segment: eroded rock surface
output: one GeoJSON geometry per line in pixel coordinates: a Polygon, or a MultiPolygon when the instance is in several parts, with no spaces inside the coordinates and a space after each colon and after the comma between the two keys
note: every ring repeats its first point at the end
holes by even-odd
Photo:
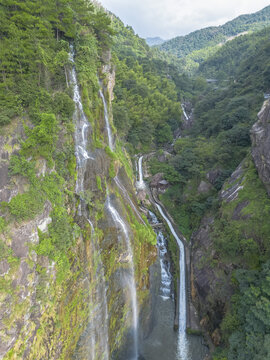
{"type": "Polygon", "coordinates": [[[229,276],[231,269],[220,263],[217,264],[217,256],[211,237],[211,227],[214,221],[213,216],[204,218],[198,231],[193,236],[192,243],[193,241],[192,262],[194,278],[195,293],[193,293],[193,301],[199,311],[201,319],[201,326],[212,336],[218,327],[225,311],[226,304],[232,293],[232,290],[229,281],[229,276]]]}
{"type": "Polygon", "coordinates": [[[253,126],[251,131],[252,147],[252,156],[260,178],[266,187],[268,193],[270,196],[270,100],[265,101],[261,110],[258,114],[258,120],[253,126]]]}

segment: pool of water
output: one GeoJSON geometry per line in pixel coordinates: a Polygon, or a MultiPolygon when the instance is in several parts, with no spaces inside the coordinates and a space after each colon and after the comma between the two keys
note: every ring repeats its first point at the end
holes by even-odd
{"type": "MultiPolygon", "coordinates": [[[[140,350],[141,360],[203,360],[208,355],[208,349],[204,342],[203,338],[201,336],[187,335],[188,351],[187,357],[184,359],[179,355],[178,347],[179,343],[179,336],[178,332],[173,330],[175,306],[173,298],[164,299],[159,293],[156,298],[156,302],[153,311],[153,320],[152,329],[148,336],[142,341],[140,350]]],[[[159,267],[158,262],[155,266],[155,276],[160,279],[160,275],[158,275],[159,267]]]]}

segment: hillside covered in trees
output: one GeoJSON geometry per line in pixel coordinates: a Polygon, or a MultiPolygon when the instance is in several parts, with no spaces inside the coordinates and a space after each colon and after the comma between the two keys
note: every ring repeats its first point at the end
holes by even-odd
{"type": "Polygon", "coordinates": [[[201,312],[208,317],[208,329],[219,334],[220,338],[215,344],[220,344],[213,359],[267,359],[269,352],[267,337],[268,315],[260,313],[269,306],[269,297],[262,287],[262,282],[267,286],[270,233],[268,221],[270,201],[264,186],[259,178],[250,154],[251,144],[250,132],[264,100],[264,93],[269,93],[270,88],[269,59],[270,51],[269,36],[270,28],[258,32],[237,38],[227,43],[200,65],[198,73],[203,77],[213,77],[220,80],[209,85],[199,94],[193,96],[193,112],[194,122],[191,128],[182,132],[182,138],[175,141],[173,150],[165,162],[160,162],[161,157],[157,155],[150,163],[152,173],[162,173],[171,186],[161,197],[162,201],[173,216],[186,236],[192,239],[195,258],[199,251],[205,251],[201,264],[194,265],[198,274],[207,273],[209,266],[213,268],[213,277],[209,279],[210,283],[216,277],[223,283],[231,282],[231,289],[225,289],[225,285],[210,290],[206,302],[201,298],[201,312]],[[208,243],[208,249],[203,247],[202,240],[208,243]],[[242,215],[238,215],[241,207],[245,208],[242,215]],[[235,190],[237,195],[227,198],[235,190]],[[236,170],[242,172],[239,180],[236,170]],[[227,295],[230,291],[234,294],[232,298],[227,295]],[[238,200],[232,200],[234,196],[238,196],[238,200]],[[211,225],[204,225],[211,220],[211,225]]]}
{"type": "Polygon", "coordinates": [[[167,41],[160,45],[158,48],[181,60],[173,60],[180,68],[182,70],[190,72],[194,72],[201,63],[210,56],[214,54],[218,50],[220,46],[226,44],[226,42],[237,36],[250,32],[258,31],[266,27],[270,24],[270,7],[268,6],[254,14],[242,15],[232,20],[221,26],[205,28],[191,33],[185,36],[180,36],[167,41]]]}

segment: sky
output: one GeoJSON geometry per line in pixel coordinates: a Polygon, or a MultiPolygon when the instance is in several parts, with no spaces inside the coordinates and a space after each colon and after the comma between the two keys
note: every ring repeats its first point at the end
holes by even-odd
{"type": "Polygon", "coordinates": [[[209,26],[221,25],[230,20],[240,15],[255,12],[270,4],[270,0],[99,0],[103,6],[119,17],[126,24],[132,26],[136,33],[144,38],[158,36],[164,39],[168,39],[181,35],[185,35],[193,31],[209,26]]]}

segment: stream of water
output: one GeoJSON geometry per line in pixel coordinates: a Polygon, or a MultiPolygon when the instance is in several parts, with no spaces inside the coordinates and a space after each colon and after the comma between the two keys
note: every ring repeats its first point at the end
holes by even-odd
{"type": "Polygon", "coordinates": [[[136,184],[137,189],[141,190],[145,188],[145,184],[143,178],[143,174],[142,165],[143,157],[142,155],[139,159],[138,164],[138,170],[139,178],[136,184]]]}
{"type": "Polygon", "coordinates": [[[93,275],[93,282],[90,283],[90,300],[91,310],[89,316],[89,323],[78,344],[78,353],[75,354],[74,359],[80,359],[94,360],[102,356],[102,360],[109,360],[108,314],[107,297],[106,292],[107,292],[104,273],[104,267],[102,262],[100,250],[97,243],[93,225],[89,217],[82,195],[84,191],[84,178],[86,169],[87,161],[95,161],[95,157],[91,156],[87,148],[89,131],[91,127],[84,113],[76,73],[74,61],[74,50],[71,44],[69,60],[73,63],[72,69],[69,74],[70,81],[74,90],[73,98],[75,106],[73,118],[75,125],[75,152],[77,167],[76,193],[80,196],[80,203],[78,209],[78,215],[86,218],[91,228],[91,250],[93,266],[96,270],[93,275]]]}
{"type": "MultiPolygon", "coordinates": [[[[137,299],[135,279],[134,263],[133,258],[133,253],[130,241],[130,237],[127,226],[122,218],[118,212],[112,204],[109,195],[107,197],[107,208],[110,213],[115,224],[120,226],[124,238],[126,249],[128,253],[127,259],[128,259],[130,267],[130,271],[129,278],[127,282],[127,285],[129,289],[131,299],[132,321],[133,345],[133,349],[132,354],[130,360],[138,360],[138,316],[137,299]]],[[[109,147],[111,151],[114,151],[113,137],[109,121],[108,113],[108,109],[106,100],[102,91],[100,89],[99,94],[102,99],[104,108],[104,115],[106,126],[109,147]]],[[[141,216],[132,201],[127,191],[117,176],[114,179],[115,183],[122,192],[124,196],[140,219],[143,221],[141,216]]]]}
{"type": "Polygon", "coordinates": [[[88,132],[90,128],[90,125],[87,119],[83,110],[83,106],[81,100],[74,61],[74,52],[73,45],[70,45],[70,54],[69,59],[73,64],[71,72],[69,75],[70,77],[70,81],[73,86],[73,99],[75,106],[75,111],[73,117],[75,124],[75,153],[77,165],[77,170],[78,174],[76,184],[76,193],[79,194],[84,190],[84,177],[86,161],[89,159],[94,160],[94,158],[89,155],[87,148],[87,144],[88,132]]]}
{"type": "MultiPolygon", "coordinates": [[[[167,248],[167,242],[165,237],[161,231],[157,231],[157,244],[159,256],[161,275],[160,294],[163,300],[168,300],[171,298],[173,298],[172,285],[171,264],[170,263],[169,256],[167,248]]],[[[156,225],[159,223],[157,218],[155,214],[153,212],[149,211],[150,221],[151,224],[156,225]]]]}
{"type": "Polygon", "coordinates": [[[113,138],[111,129],[109,121],[108,112],[107,104],[103,93],[102,90],[99,90],[99,93],[101,98],[103,102],[104,110],[104,115],[106,126],[107,133],[108,139],[109,149],[110,147],[111,151],[114,151],[113,138]]]}
{"type": "Polygon", "coordinates": [[[188,346],[186,334],[186,322],[187,314],[186,307],[187,309],[186,302],[186,282],[185,267],[186,269],[185,260],[185,249],[183,243],[177,235],[170,221],[163,211],[160,205],[156,203],[157,208],[161,215],[168,225],[171,232],[177,242],[179,249],[180,254],[179,255],[179,267],[180,271],[179,284],[179,294],[178,298],[179,304],[178,306],[179,310],[178,312],[179,316],[178,325],[179,323],[179,337],[178,346],[179,358],[182,360],[186,360],[188,357],[188,346]]]}
{"type": "Polygon", "coordinates": [[[190,120],[185,110],[185,108],[183,104],[181,104],[181,107],[185,118],[186,122],[190,122],[188,121],[190,120]]]}
{"type": "MultiPolygon", "coordinates": [[[[162,217],[166,222],[179,247],[179,266],[180,270],[178,300],[178,323],[179,325],[177,333],[173,331],[174,317],[174,308],[175,308],[171,285],[172,277],[170,270],[170,265],[167,252],[167,243],[162,231],[157,231],[157,244],[159,252],[160,268],[160,295],[156,302],[154,312],[154,326],[152,331],[148,337],[144,342],[142,348],[142,352],[145,360],[203,360],[207,354],[208,350],[200,336],[192,336],[186,334],[187,305],[186,292],[186,276],[185,248],[183,243],[177,234],[171,222],[159,204],[155,203],[157,209],[162,217]]],[[[143,180],[143,166],[142,168],[143,155],[138,160],[139,180],[137,183],[141,189],[146,187],[143,180]]],[[[149,214],[152,224],[157,224],[157,219],[154,213],[149,212],[149,214]]]]}
{"type": "Polygon", "coordinates": [[[135,276],[134,267],[133,256],[128,229],[125,223],[118,212],[115,208],[111,203],[110,197],[108,194],[107,199],[107,208],[110,213],[115,224],[119,226],[123,235],[127,251],[128,252],[127,257],[130,267],[130,275],[127,284],[128,285],[131,298],[132,315],[133,337],[133,353],[131,359],[136,360],[138,359],[138,317],[137,300],[136,293],[135,276]]]}

